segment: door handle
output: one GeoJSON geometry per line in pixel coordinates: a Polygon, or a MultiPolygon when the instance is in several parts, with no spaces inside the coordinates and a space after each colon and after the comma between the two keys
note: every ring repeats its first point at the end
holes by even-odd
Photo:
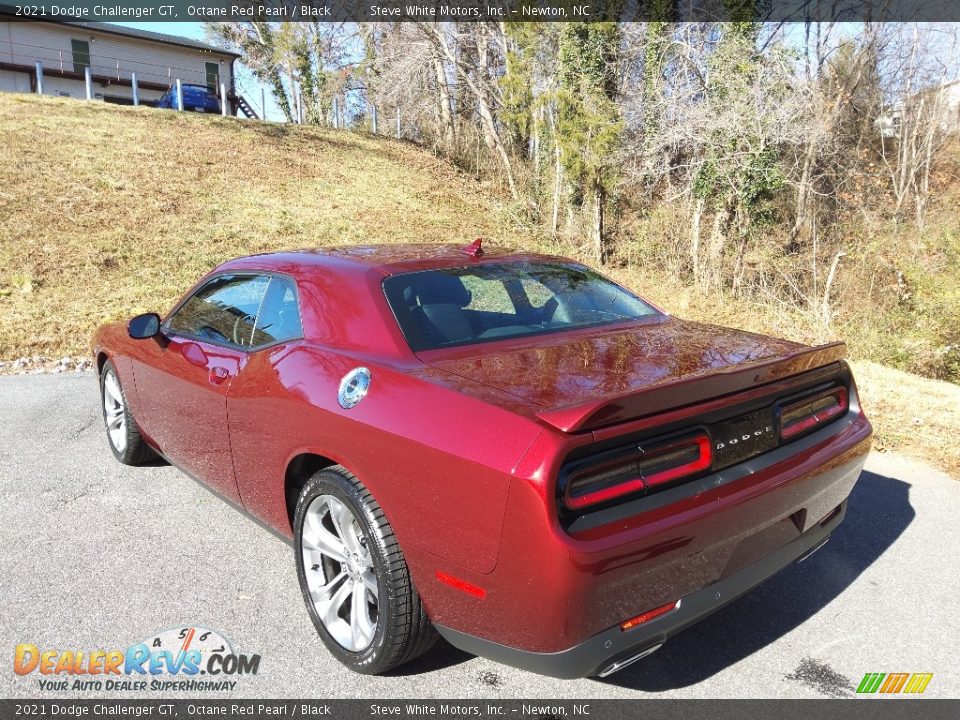
{"type": "Polygon", "coordinates": [[[226,368],[219,366],[215,366],[210,369],[209,374],[209,381],[213,384],[220,384],[230,376],[229,372],[226,368]]]}

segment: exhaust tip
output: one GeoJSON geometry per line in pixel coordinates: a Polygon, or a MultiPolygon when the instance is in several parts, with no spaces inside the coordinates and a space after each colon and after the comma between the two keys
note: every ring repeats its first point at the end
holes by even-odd
{"type": "Polygon", "coordinates": [[[597,677],[604,678],[625,668],[630,665],[651,654],[662,647],[662,643],[649,647],[635,655],[623,660],[618,661],[613,663],[597,674],[597,677]]]}
{"type": "Polygon", "coordinates": [[[796,562],[796,564],[800,564],[808,559],[814,554],[826,545],[830,538],[828,537],[807,552],[799,558],[796,562]]]}

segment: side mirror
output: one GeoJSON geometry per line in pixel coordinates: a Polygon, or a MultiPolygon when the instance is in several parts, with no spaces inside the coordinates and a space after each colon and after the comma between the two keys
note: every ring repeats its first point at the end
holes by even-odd
{"type": "Polygon", "coordinates": [[[154,337],[159,334],[160,328],[160,317],[155,313],[146,313],[134,317],[128,323],[128,333],[131,338],[136,339],[146,339],[154,337]]]}

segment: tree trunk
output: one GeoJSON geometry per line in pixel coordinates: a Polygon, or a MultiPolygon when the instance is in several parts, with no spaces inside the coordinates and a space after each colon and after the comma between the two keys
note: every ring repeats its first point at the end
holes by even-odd
{"type": "Polygon", "coordinates": [[[560,204],[563,181],[563,172],[561,150],[557,137],[556,124],[552,103],[548,108],[551,138],[553,143],[554,149],[555,174],[553,196],[552,219],[551,232],[553,237],[557,235],[560,204]]]}
{"type": "Polygon", "coordinates": [[[442,33],[442,29],[433,23],[417,23],[421,29],[432,42],[436,50],[452,64],[463,84],[473,97],[483,130],[485,143],[499,159],[505,173],[512,198],[518,201],[519,193],[516,184],[511,161],[498,130],[486,92],[477,84],[464,64],[450,49],[442,33]]]}
{"type": "Polygon", "coordinates": [[[799,248],[799,236],[803,227],[807,223],[812,171],[817,157],[815,141],[811,140],[805,154],[801,176],[797,189],[796,204],[796,213],[794,225],[788,235],[785,249],[787,253],[795,253],[799,248]]]}
{"type": "Polygon", "coordinates": [[[437,85],[438,95],[437,99],[439,112],[439,118],[442,126],[443,140],[447,150],[451,151],[455,148],[456,140],[456,130],[453,117],[450,91],[443,60],[438,54],[434,54],[432,59],[437,85]]]}
{"type": "Polygon", "coordinates": [[[690,249],[693,277],[698,284],[703,285],[704,281],[700,263],[700,247],[701,225],[702,215],[705,203],[702,198],[697,198],[694,205],[691,223],[691,242],[690,249]]]}
{"type": "Polygon", "coordinates": [[[596,182],[594,189],[593,215],[592,222],[592,237],[596,255],[600,264],[606,264],[609,259],[609,247],[605,235],[605,214],[606,192],[602,182],[596,182]]]}
{"type": "Polygon", "coordinates": [[[733,214],[733,200],[728,197],[717,210],[714,219],[713,227],[707,248],[707,266],[705,270],[709,277],[710,286],[721,287],[723,256],[729,228],[733,214]]]}

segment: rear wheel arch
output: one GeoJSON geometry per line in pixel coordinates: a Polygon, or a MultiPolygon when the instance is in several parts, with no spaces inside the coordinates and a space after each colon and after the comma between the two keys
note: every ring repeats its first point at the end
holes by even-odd
{"type": "Polygon", "coordinates": [[[289,461],[285,471],[284,488],[284,494],[287,518],[292,532],[295,511],[300,494],[305,484],[317,471],[340,464],[335,460],[317,453],[305,452],[295,456],[289,461]]]}
{"type": "Polygon", "coordinates": [[[101,376],[103,372],[103,368],[109,357],[106,352],[101,350],[96,355],[96,362],[97,372],[98,376],[101,376]]]}
{"type": "MultiPolygon", "coordinates": [[[[316,448],[306,447],[291,457],[286,466],[284,481],[284,500],[287,519],[291,536],[294,532],[294,521],[298,502],[303,489],[312,477],[321,470],[340,468],[362,484],[364,488],[377,503],[395,532],[397,532],[397,525],[394,521],[393,515],[384,505],[377,488],[375,474],[363,471],[344,459],[316,448]]],[[[401,543],[398,537],[398,543],[407,548],[410,543],[401,543]]]]}

